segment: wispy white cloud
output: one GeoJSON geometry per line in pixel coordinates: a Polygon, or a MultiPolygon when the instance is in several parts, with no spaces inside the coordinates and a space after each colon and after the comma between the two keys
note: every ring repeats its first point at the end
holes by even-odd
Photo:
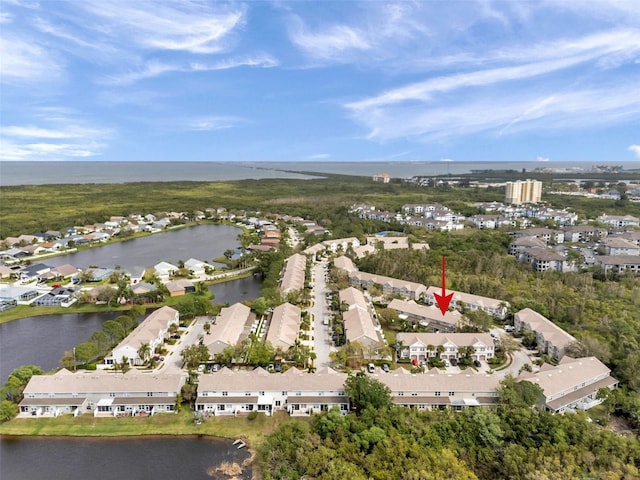
{"type": "Polygon", "coordinates": [[[331,155],[327,153],[317,153],[319,154],[314,154],[307,157],[310,160],[321,160],[331,158],[331,155]]]}
{"type": "Polygon", "coordinates": [[[365,51],[370,49],[371,45],[365,37],[364,33],[350,26],[343,24],[337,24],[324,27],[313,32],[309,30],[299,17],[295,17],[289,28],[289,34],[292,41],[297,47],[303,50],[314,58],[322,60],[337,60],[354,51],[365,51]]]}
{"type": "Polygon", "coordinates": [[[49,82],[62,76],[64,72],[63,64],[48,50],[33,42],[27,41],[13,35],[2,35],[0,39],[0,59],[2,70],[0,80],[5,83],[17,83],[43,81],[49,82]]]}
{"type": "Polygon", "coordinates": [[[157,77],[165,74],[172,73],[204,72],[209,71],[224,70],[242,67],[250,67],[269,68],[279,65],[278,61],[269,55],[262,54],[260,55],[231,58],[209,63],[199,62],[194,62],[187,64],[172,64],[153,60],[146,63],[143,68],[109,76],[101,80],[101,83],[112,85],[125,85],[134,83],[141,80],[157,77]]]}
{"type": "Polygon", "coordinates": [[[232,116],[204,116],[191,119],[184,123],[184,129],[192,131],[211,131],[232,128],[245,121],[241,118],[232,116]]]}
{"type": "Polygon", "coordinates": [[[0,127],[0,160],[60,160],[70,157],[91,157],[100,155],[106,146],[106,141],[114,137],[114,131],[108,128],[92,127],[87,126],[86,120],[80,125],[79,119],[66,116],[67,110],[54,108],[50,109],[44,108],[32,113],[34,119],[44,119],[45,125],[11,125],[0,127]]]}
{"type": "Polygon", "coordinates": [[[635,154],[639,159],[640,157],[640,144],[633,144],[635,145],[630,145],[628,148],[628,150],[635,154]]]}
{"type": "Polygon", "coordinates": [[[534,130],[538,131],[567,130],[606,125],[640,116],[640,91],[628,82],[604,86],[597,89],[574,90],[536,94],[522,89],[485,94],[473,100],[450,103],[396,105],[382,109],[360,110],[354,117],[356,121],[369,129],[368,139],[379,141],[411,138],[422,141],[435,141],[483,132],[496,136],[506,133],[505,126],[510,125],[507,132],[511,134],[534,130]]]}
{"type": "Polygon", "coordinates": [[[12,22],[13,20],[13,16],[11,13],[7,12],[0,12],[0,24],[7,24],[12,22]]]}
{"type": "Polygon", "coordinates": [[[95,27],[105,35],[125,35],[139,46],[153,50],[183,51],[198,54],[220,53],[226,49],[225,41],[232,32],[243,24],[247,8],[243,6],[225,6],[217,3],[212,5],[192,1],[176,2],[146,2],[142,3],[110,2],[82,2],[77,4],[97,17],[99,21],[95,22],[95,27]]]}
{"type": "Polygon", "coordinates": [[[629,30],[601,35],[589,36],[578,40],[562,41],[554,45],[546,44],[516,53],[512,50],[497,54],[494,58],[499,58],[503,61],[520,62],[526,59],[535,60],[518,65],[478,70],[472,72],[438,77],[400,87],[367,99],[346,104],[347,109],[358,110],[372,108],[398,103],[410,100],[429,101],[435,93],[444,93],[463,88],[486,86],[508,81],[523,79],[529,80],[533,77],[561,71],[588,62],[605,58],[615,53],[619,59],[625,58],[629,60],[640,53],[640,30],[629,30]]]}

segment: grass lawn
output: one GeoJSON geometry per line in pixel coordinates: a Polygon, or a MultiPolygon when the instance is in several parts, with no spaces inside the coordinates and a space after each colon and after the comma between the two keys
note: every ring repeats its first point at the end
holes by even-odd
{"type": "Polygon", "coordinates": [[[244,438],[253,449],[260,447],[265,436],[268,435],[284,422],[288,421],[290,417],[285,412],[278,412],[271,417],[260,415],[253,420],[243,417],[210,417],[199,425],[194,424],[192,410],[183,408],[181,412],[174,414],[161,414],[150,417],[96,418],[88,414],[77,417],[66,415],[55,418],[22,419],[17,418],[0,425],[0,435],[6,435],[113,436],[156,435],[209,435],[230,438],[244,438]]]}

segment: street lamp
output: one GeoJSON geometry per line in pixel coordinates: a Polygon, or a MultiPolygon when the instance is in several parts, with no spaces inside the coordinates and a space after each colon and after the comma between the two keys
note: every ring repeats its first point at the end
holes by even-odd
{"type": "Polygon", "coordinates": [[[73,347],[73,362],[74,372],[76,372],[76,349],[77,348],[73,347]]]}

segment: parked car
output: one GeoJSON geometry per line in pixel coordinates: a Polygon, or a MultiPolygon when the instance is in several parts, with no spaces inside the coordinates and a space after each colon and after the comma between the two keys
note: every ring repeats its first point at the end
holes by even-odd
{"type": "Polygon", "coordinates": [[[217,372],[219,371],[221,367],[219,363],[218,365],[217,363],[213,365],[211,370],[213,371],[211,372],[217,372]]]}
{"type": "Polygon", "coordinates": [[[478,368],[481,367],[481,364],[479,360],[474,360],[474,366],[478,368]]]}
{"type": "Polygon", "coordinates": [[[375,365],[373,363],[369,363],[367,368],[369,373],[375,373],[375,365]]]}
{"type": "Polygon", "coordinates": [[[515,329],[515,327],[511,325],[504,325],[504,330],[507,332],[513,332],[515,329]]]}
{"type": "Polygon", "coordinates": [[[388,363],[387,365],[386,363],[382,365],[382,369],[383,371],[388,373],[390,371],[389,368],[388,363]]]}
{"type": "Polygon", "coordinates": [[[443,362],[445,366],[446,367],[450,367],[451,365],[450,361],[448,359],[444,359],[443,362]]]}
{"type": "Polygon", "coordinates": [[[451,366],[455,366],[454,367],[458,365],[458,360],[456,359],[451,359],[450,362],[451,366]]]}

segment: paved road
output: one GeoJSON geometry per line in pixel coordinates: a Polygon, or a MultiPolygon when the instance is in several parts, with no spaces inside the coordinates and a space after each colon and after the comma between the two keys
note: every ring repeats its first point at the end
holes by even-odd
{"type": "Polygon", "coordinates": [[[313,294],[314,302],[313,306],[309,309],[314,316],[314,322],[313,326],[314,332],[314,350],[317,356],[315,364],[317,369],[319,368],[332,365],[329,355],[335,348],[331,343],[331,326],[323,324],[323,319],[331,314],[330,313],[326,299],[326,293],[329,291],[326,286],[325,276],[328,268],[328,261],[323,261],[313,266],[314,283],[313,294]]]}
{"type": "Polygon", "coordinates": [[[182,371],[182,358],[181,353],[184,348],[198,343],[200,336],[205,337],[203,326],[205,322],[210,321],[210,317],[196,317],[186,330],[179,341],[174,346],[168,346],[170,352],[165,356],[165,360],[159,370],[164,373],[177,373],[182,371]]]}

